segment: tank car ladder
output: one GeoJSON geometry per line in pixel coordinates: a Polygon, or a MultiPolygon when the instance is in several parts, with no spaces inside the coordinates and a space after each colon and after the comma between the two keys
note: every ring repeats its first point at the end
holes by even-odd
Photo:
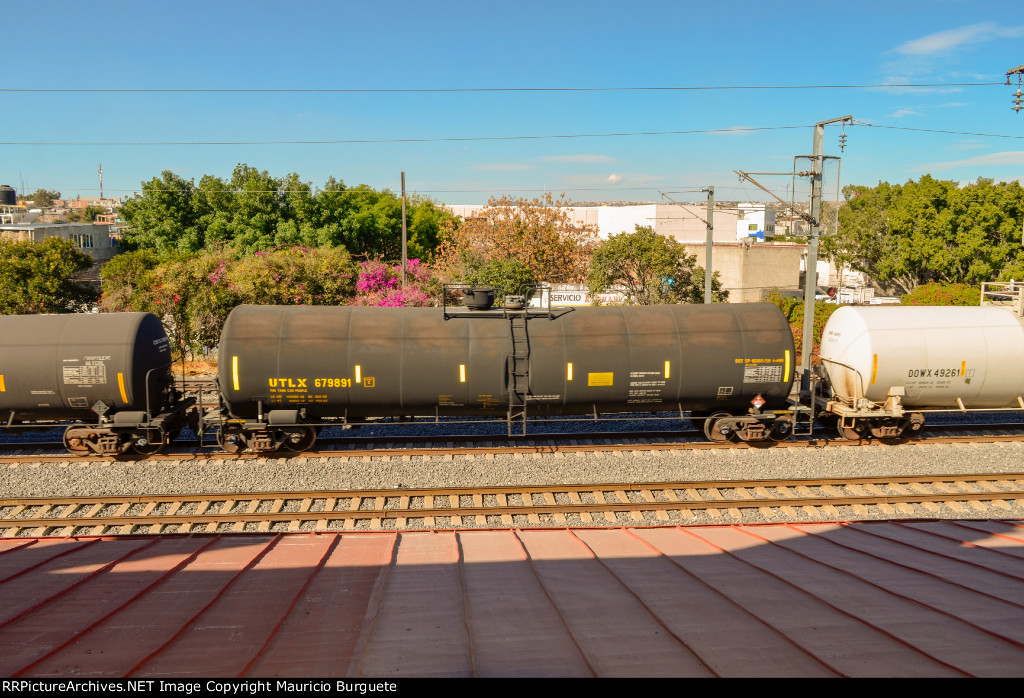
{"type": "Polygon", "coordinates": [[[529,369],[530,347],[528,331],[528,312],[510,314],[510,330],[512,341],[512,353],[509,358],[508,368],[509,372],[508,381],[509,400],[508,419],[508,436],[512,435],[513,422],[518,419],[522,419],[522,432],[525,437],[527,430],[527,397],[529,389],[529,369]]]}

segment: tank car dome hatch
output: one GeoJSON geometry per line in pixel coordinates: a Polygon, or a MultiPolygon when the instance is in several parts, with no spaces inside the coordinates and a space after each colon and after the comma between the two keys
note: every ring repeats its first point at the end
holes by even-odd
{"type": "Polygon", "coordinates": [[[488,310],[492,308],[494,304],[494,290],[489,287],[479,287],[475,288],[463,289],[464,300],[465,306],[471,310],[488,310]]]}
{"type": "Polygon", "coordinates": [[[960,408],[993,409],[1015,407],[1024,391],[1024,362],[1020,359],[1024,340],[1024,321],[1003,309],[995,307],[906,307],[844,306],[831,315],[823,331],[820,356],[831,387],[839,399],[850,401],[864,399],[876,403],[884,402],[892,389],[902,390],[902,404],[908,408],[960,408]]]}

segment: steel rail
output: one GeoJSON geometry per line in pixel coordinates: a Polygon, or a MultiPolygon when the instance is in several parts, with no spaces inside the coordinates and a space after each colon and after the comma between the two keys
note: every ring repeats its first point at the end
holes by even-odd
{"type": "MultiPolygon", "coordinates": [[[[920,446],[1024,441],[1024,432],[1008,434],[973,434],[965,436],[926,435],[920,438],[906,439],[889,439],[869,438],[854,440],[835,438],[818,438],[772,442],[734,442],[678,441],[675,436],[659,436],[659,441],[600,442],[601,438],[584,435],[574,438],[560,436],[547,439],[535,437],[514,443],[493,445],[507,440],[500,437],[488,437],[480,439],[482,446],[456,446],[457,439],[439,438],[436,446],[378,447],[373,443],[360,444],[360,448],[332,450],[224,453],[219,451],[189,450],[163,452],[146,456],[138,455],[104,456],[94,454],[75,456],[65,452],[41,453],[24,454],[0,455],[0,463],[39,462],[59,462],[82,463],[93,461],[190,460],[194,459],[219,460],[310,458],[425,457],[477,456],[518,454],[588,453],[598,451],[674,451],[720,449],[760,449],[826,447],[892,447],[906,445],[920,446]],[[542,443],[546,441],[569,441],[574,443],[542,443]]],[[[399,439],[383,438],[375,442],[391,446],[399,439]]],[[[419,438],[418,443],[430,443],[431,439],[419,438]]],[[[983,428],[971,428],[972,431],[989,431],[983,428]]]]}
{"type": "Polygon", "coordinates": [[[766,480],[553,486],[523,486],[438,489],[141,496],[112,496],[0,499],[0,536],[20,535],[24,531],[65,531],[64,536],[85,528],[97,535],[113,528],[127,533],[142,527],[145,533],[194,533],[196,527],[212,533],[228,527],[238,532],[251,532],[254,523],[263,531],[288,523],[288,530],[332,530],[331,523],[342,522],[345,529],[353,529],[358,521],[369,521],[371,530],[380,530],[385,520],[405,529],[409,520],[423,521],[423,528],[433,528],[437,518],[448,518],[454,527],[487,525],[487,519],[498,517],[504,525],[512,525],[516,517],[526,517],[532,525],[540,524],[540,516],[554,517],[556,525],[565,523],[567,515],[579,515],[584,524],[595,525],[594,514],[617,526],[619,514],[641,523],[646,512],[666,523],[668,512],[729,512],[733,518],[742,517],[742,509],[758,509],[771,518],[774,510],[824,510],[830,514],[840,506],[866,512],[868,507],[900,507],[906,517],[915,512],[906,505],[932,506],[972,503],[981,512],[986,504],[1012,513],[1014,504],[1024,507],[1024,474],[876,477],[831,479],[766,480]],[[299,503],[299,511],[284,511],[285,505],[299,503]],[[195,512],[179,513],[182,508],[194,504],[195,512]],[[534,494],[542,495],[544,503],[534,503],[534,494]],[[471,505],[460,502],[464,496],[472,499],[471,505]],[[414,500],[423,500],[423,506],[411,506],[414,500]],[[116,507],[114,515],[99,515],[116,507]],[[570,503],[557,503],[558,494],[570,503]],[[493,499],[495,504],[484,504],[485,498],[493,499]],[[171,509],[157,513],[164,504],[171,509]]]}

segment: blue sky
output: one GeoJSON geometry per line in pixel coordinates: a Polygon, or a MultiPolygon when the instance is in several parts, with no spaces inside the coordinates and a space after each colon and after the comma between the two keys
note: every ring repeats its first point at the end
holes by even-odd
{"type": "MultiPolygon", "coordinates": [[[[127,196],[165,169],[197,182],[205,173],[227,178],[241,161],[280,177],[293,172],[318,187],[331,175],[348,183],[398,190],[404,170],[408,189],[450,204],[484,203],[490,195],[564,193],[573,200],[664,201],[661,191],[677,200],[700,200],[698,190],[713,184],[717,200],[766,198],[732,172],[790,172],[794,156],[812,152],[813,123],[852,114],[845,151],[839,151],[840,126],[826,127],[825,153],[842,156],[842,183],[904,182],[926,174],[957,181],[1018,179],[1024,174],[1024,115],[1010,109],[1016,85],[1004,85],[1006,72],[1024,63],[1024,18],[1018,2],[961,1],[825,3],[809,2],[637,2],[385,3],[182,0],[172,3],[56,0],[22,15],[7,6],[0,98],[4,103],[0,151],[0,184],[58,190],[68,197],[98,194],[97,168],[102,163],[105,196],[127,196]],[[866,86],[804,89],[762,89],[767,87],[866,86]]],[[[758,176],[786,199],[787,176],[758,176]]]]}

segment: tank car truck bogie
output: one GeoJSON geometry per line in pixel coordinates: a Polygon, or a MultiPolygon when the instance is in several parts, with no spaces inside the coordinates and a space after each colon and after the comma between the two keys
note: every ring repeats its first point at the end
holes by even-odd
{"type": "Polygon", "coordinates": [[[761,414],[734,415],[720,410],[703,419],[703,432],[708,440],[714,442],[740,441],[745,442],[775,442],[787,440],[793,435],[794,419],[791,414],[773,412],[761,414]]]}
{"type": "Polygon", "coordinates": [[[256,452],[271,452],[282,451],[301,452],[309,450],[315,443],[318,431],[318,425],[300,415],[299,410],[271,410],[264,419],[262,412],[255,420],[225,418],[221,412],[217,411],[207,417],[203,424],[217,430],[217,443],[227,453],[237,453],[249,450],[256,452]]]}

